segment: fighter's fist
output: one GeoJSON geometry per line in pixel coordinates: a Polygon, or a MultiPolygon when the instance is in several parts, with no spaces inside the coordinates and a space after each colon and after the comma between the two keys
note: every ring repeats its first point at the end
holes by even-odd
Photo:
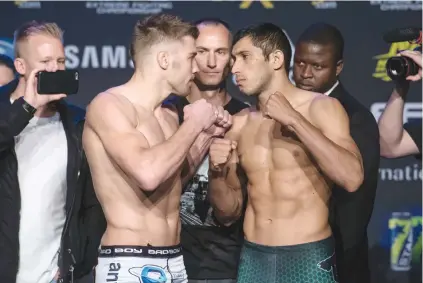
{"type": "Polygon", "coordinates": [[[286,125],[290,125],[294,116],[295,118],[296,111],[282,93],[276,92],[270,96],[264,108],[264,112],[265,116],[269,117],[282,124],[286,125]]]}
{"type": "Polygon", "coordinates": [[[232,117],[229,113],[229,112],[223,109],[223,107],[217,107],[216,109],[218,114],[215,123],[209,128],[205,131],[208,134],[214,137],[222,136],[232,125],[232,117]]]}
{"type": "Polygon", "coordinates": [[[217,118],[218,114],[218,110],[213,105],[209,103],[204,99],[201,99],[197,101],[184,107],[184,120],[193,120],[200,127],[202,131],[209,129],[215,122],[217,118]]]}
{"type": "Polygon", "coordinates": [[[210,163],[215,171],[220,169],[230,160],[232,152],[237,146],[237,142],[226,139],[215,138],[212,143],[209,150],[209,157],[210,163]]]}

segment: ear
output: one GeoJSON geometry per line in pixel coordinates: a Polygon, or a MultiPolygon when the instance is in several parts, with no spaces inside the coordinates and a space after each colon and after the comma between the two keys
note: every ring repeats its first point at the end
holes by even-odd
{"type": "Polygon", "coordinates": [[[19,74],[23,76],[24,74],[25,76],[26,71],[26,67],[24,59],[20,58],[16,58],[14,61],[14,65],[16,70],[19,74]]]}
{"type": "Polygon", "coordinates": [[[339,76],[343,69],[343,67],[344,63],[342,59],[338,61],[336,65],[336,76],[339,76]]]}
{"type": "Polygon", "coordinates": [[[157,55],[157,61],[161,69],[166,70],[169,68],[170,64],[170,57],[168,52],[164,51],[160,51],[157,55]]]}
{"type": "Polygon", "coordinates": [[[284,55],[282,51],[280,50],[276,50],[269,55],[269,61],[272,66],[274,70],[278,70],[284,67],[284,55]]]}

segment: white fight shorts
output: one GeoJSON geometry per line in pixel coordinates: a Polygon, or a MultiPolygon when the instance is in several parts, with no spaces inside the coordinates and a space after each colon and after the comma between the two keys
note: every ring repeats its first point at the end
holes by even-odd
{"type": "Polygon", "coordinates": [[[187,276],[183,260],[181,246],[160,247],[124,246],[101,246],[98,260],[98,264],[95,269],[95,283],[187,283],[187,276]]]}

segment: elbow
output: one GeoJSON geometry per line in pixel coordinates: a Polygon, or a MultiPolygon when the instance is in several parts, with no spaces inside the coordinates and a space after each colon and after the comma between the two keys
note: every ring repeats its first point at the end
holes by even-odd
{"type": "Polygon", "coordinates": [[[364,173],[363,168],[360,163],[358,168],[352,172],[354,172],[355,173],[350,173],[348,177],[347,178],[347,182],[345,182],[344,187],[348,192],[354,192],[358,190],[364,181],[364,173]]]}
{"type": "Polygon", "coordinates": [[[151,168],[147,169],[140,166],[140,168],[135,176],[136,176],[136,181],[138,186],[144,191],[148,192],[152,192],[156,190],[159,186],[161,182],[160,181],[160,180],[155,173],[151,168]]]}
{"type": "Polygon", "coordinates": [[[381,139],[380,142],[380,156],[384,157],[385,158],[394,158],[398,157],[395,150],[395,146],[391,144],[386,143],[385,141],[381,139]]]}

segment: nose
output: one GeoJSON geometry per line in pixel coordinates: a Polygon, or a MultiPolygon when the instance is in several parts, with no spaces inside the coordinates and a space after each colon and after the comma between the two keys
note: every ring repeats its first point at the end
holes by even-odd
{"type": "Polygon", "coordinates": [[[48,62],[46,69],[49,72],[56,72],[59,68],[59,63],[54,60],[50,60],[52,61],[48,62]]]}
{"type": "Polygon", "coordinates": [[[236,60],[232,60],[231,68],[231,72],[234,73],[232,74],[239,73],[239,65],[236,60]]]}
{"type": "Polygon", "coordinates": [[[192,72],[193,74],[198,72],[199,71],[198,67],[197,62],[196,60],[193,60],[192,67],[192,72]]]}
{"type": "Polygon", "coordinates": [[[216,63],[215,54],[214,52],[209,52],[207,60],[207,66],[210,68],[214,68],[216,67],[216,63]]]}
{"type": "Polygon", "coordinates": [[[302,68],[301,73],[301,77],[305,79],[311,78],[312,76],[311,67],[310,65],[306,65],[302,68]]]}

